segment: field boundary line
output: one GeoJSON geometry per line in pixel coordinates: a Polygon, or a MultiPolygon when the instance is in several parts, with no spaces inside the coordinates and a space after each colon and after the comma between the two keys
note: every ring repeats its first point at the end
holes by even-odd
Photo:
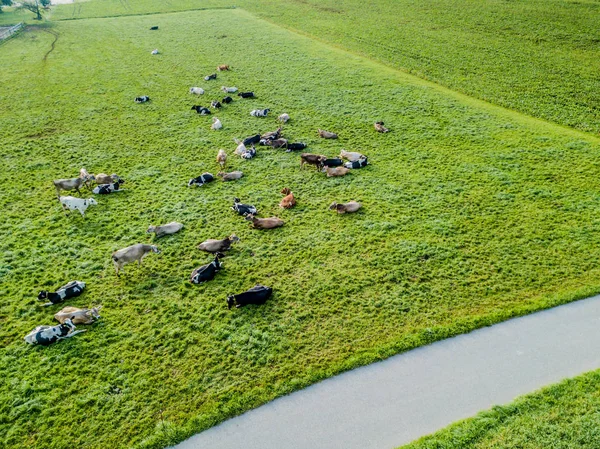
{"type": "MultiPolygon", "coordinates": [[[[215,7],[195,8],[176,11],[149,12],[147,13],[134,13],[115,15],[98,16],[86,17],[79,17],[61,18],[53,20],[57,22],[71,21],[82,20],[103,19],[125,17],[142,16],[161,15],[168,14],[185,13],[183,12],[198,11],[225,10],[231,10],[240,9],[235,6],[225,6],[221,7],[215,7]]],[[[79,3],[80,6],[83,3],[79,3]]]]}

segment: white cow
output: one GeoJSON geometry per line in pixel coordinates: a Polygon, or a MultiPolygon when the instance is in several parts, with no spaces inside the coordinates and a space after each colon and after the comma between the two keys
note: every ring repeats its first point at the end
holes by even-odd
{"type": "Polygon", "coordinates": [[[92,198],[84,199],[71,196],[60,196],[59,199],[64,211],[65,210],[78,210],[81,214],[83,218],[86,210],[89,206],[99,204],[92,198]]]}
{"type": "Polygon", "coordinates": [[[222,128],[222,124],[220,120],[218,118],[214,117],[213,120],[213,124],[211,125],[211,129],[216,130],[217,130],[222,128]]]}
{"type": "Polygon", "coordinates": [[[203,95],[205,90],[199,87],[191,87],[189,91],[190,91],[190,93],[197,95],[203,95]]]}

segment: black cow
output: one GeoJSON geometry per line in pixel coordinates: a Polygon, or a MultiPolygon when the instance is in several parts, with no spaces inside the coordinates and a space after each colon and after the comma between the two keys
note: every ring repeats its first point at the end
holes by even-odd
{"type": "Polygon", "coordinates": [[[237,95],[243,98],[255,98],[255,96],[253,92],[241,92],[237,95]]]}
{"type": "Polygon", "coordinates": [[[255,206],[240,203],[240,199],[238,198],[234,198],[234,204],[231,209],[235,211],[239,214],[245,216],[250,214],[254,216],[257,212],[257,210],[255,206]]]}
{"type": "Polygon", "coordinates": [[[206,183],[210,182],[214,180],[214,176],[212,174],[208,173],[203,173],[203,174],[195,178],[191,179],[188,183],[188,187],[191,186],[202,186],[206,183]]]}
{"type": "Polygon", "coordinates": [[[261,139],[260,134],[256,134],[256,135],[245,138],[242,142],[245,146],[259,143],[261,139]]]}
{"type": "Polygon", "coordinates": [[[204,79],[205,81],[214,80],[217,78],[217,74],[215,73],[204,77],[204,79]]]}
{"type": "Polygon", "coordinates": [[[120,179],[117,182],[108,184],[101,184],[97,186],[93,189],[93,193],[96,194],[109,194],[120,190],[120,186],[124,183],[124,180],[120,179]]]}
{"type": "Polygon", "coordinates": [[[197,113],[201,115],[210,115],[211,113],[211,111],[207,108],[202,106],[194,105],[196,106],[192,106],[191,110],[196,110],[197,113]]]}
{"type": "Polygon", "coordinates": [[[234,100],[229,96],[222,98],[222,103],[227,104],[231,103],[234,100]]]}
{"type": "Polygon", "coordinates": [[[235,305],[236,308],[243,307],[249,304],[264,304],[271,295],[273,291],[272,288],[257,284],[256,286],[242,293],[234,295],[229,295],[227,298],[227,304],[229,309],[235,305]]]}
{"type": "Polygon", "coordinates": [[[83,281],[72,281],[67,284],[59,288],[56,292],[40,291],[38,295],[38,300],[48,299],[50,302],[43,305],[45,306],[51,305],[53,304],[57,304],[67,299],[70,299],[79,296],[83,291],[86,285],[83,281]]]}
{"type": "Polygon", "coordinates": [[[150,98],[147,96],[139,96],[141,97],[137,97],[133,100],[137,103],[144,103],[150,101],[150,98]]]}
{"type": "Polygon", "coordinates": [[[217,109],[222,107],[221,103],[220,102],[215,100],[211,102],[211,107],[217,109]]]}
{"type": "Polygon", "coordinates": [[[361,158],[357,161],[351,161],[344,163],[344,167],[352,169],[356,169],[366,167],[364,166],[368,165],[368,161],[366,157],[362,158],[361,158]]]}
{"type": "Polygon", "coordinates": [[[303,150],[309,146],[305,143],[301,142],[298,142],[294,143],[288,143],[286,147],[287,148],[287,152],[302,150],[303,150]]]}
{"type": "Polygon", "coordinates": [[[153,26],[149,29],[152,30],[157,30],[160,28],[157,26],[153,26]]]}
{"type": "Polygon", "coordinates": [[[191,275],[190,282],[194,284],[199,284],[213,279],[218,271],[222,268],[222,264],[220,263],[219,258],[225,256],[221,253],[217,251],[214,261],[208,264],[206,264],[194,270],[191,275]]]}
{"type": "Polygon", "coordinates": [[[322,162],[321,167],[336,167],[344,165],[343,159],[339,158],[332,158],[330,159],[326,159],[322,162]]]}

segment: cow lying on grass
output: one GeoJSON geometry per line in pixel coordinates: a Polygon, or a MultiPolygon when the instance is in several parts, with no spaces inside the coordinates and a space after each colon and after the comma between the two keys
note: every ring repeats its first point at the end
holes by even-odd
{"type": "Polygon", "coordinates": [[[79,333],[85,332],[87,330],[75,330],[75,325],[68,318],[64,323],[54,326],[49,326],[43,325],[37,327],[23,338],[28,344],[37,345],[48,346],[51,344],[63,339],[69,338],[79,333]]]}
{"type": "Polygon", "coordinates": [[[38,295],[38,300],[43,300],[48,299],[50,302],[43,305],[47,306],[60,303],[61,302],[81,295],[86,285],[84,282],[75,280],[76,281],[71,281],[65,285],[61,287],[54,292],[45,291],[40,291],[38,295]]]}
{"type": "Polygon", "coordinates": [[[228,308],[231,309],[235,305],[236,309],[251,304],[264,304],[271,295],[273,291],[272,288],[258,284],[255,286],[243,293],[227,296],[227,302],[228,308]]]}

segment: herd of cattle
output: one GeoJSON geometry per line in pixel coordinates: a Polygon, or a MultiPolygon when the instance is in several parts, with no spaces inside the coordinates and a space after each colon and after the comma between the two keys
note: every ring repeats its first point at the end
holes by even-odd
{"type": "MultiPolygon", "coordinates": [[[[123,191],[120,186],[125,182],[118,174],[107,175],[103,173],[94,175],[82,168],[77,178],[54,180],[58,200],[65,212],[77,210],[83,218],[88,207],[99,205],[95,198],[79,198],[72,196],[61,196],[61,191],[75,191],[81,195],[80,187],[84,186],[95,194],[110,194],[123,191]]],[[[86,330],[76,330],[75,324],[91,324],[100,317],[98,312],[100,308],[84,309],[65,307],[53,316],[61,324],[54,326],[38,326],[24,338],[27,343],[47,346],[59,340],[71,337],[86,330]]],[[[305,164],[311,165],[329,177],[344,176],[352,170],[365,167],[369,162],[366,156],[356,152],[349,152],[342,149],[339,157],[331,158],[320,154],[301,153],[300,158],[301,169],[305,164]]],[[[288,152],[304,150],[308,145],[303,142],[290,142],[283,137],[281,125],[277,130],[248,137],[242,140],[234,139],[237,146],[233,153],[243,159],[253,159],[257,153],[256,145],[282,149],[288,152]]],[[[192,271],[190,283],[198,284],[212,280],[223,266],[220,259],[239,238],[233,234],[223,240],[209,239],[199,244],[198,249],[214,254],[214,260],[192,271]]],[[[111,257],[118,277],[124,265],[136,262],[141,266],[143,258],[149,254],[161,252],[155,245],[137,244],[114,252],[111,257]]],[[[278,217],[258,218],[255,205],[241,203],[241,199],[235,198],[231,209],[249,221],[251,227],[258,229],[271,229],[283,226],[285,222],[278,217]]],[[[272,288],[258,284],[245,292],[227,296],[226,301],[229,309],[242,307],[251,304],[264,304],[272,294],[272,288]]],[[[72,281],[53,292],[41,291],[37,299],[50,301],[43,306],[58,304],[81,295],[85,288],[85,282],[72,281]]],[[[159,226],[150,225],[146,233],[155,233],[157,238],[179,232],[184,225],[176,221],[159,226]]],[[[357,212],[362,205],[354,200],[347,203],[333,202],[329,208],[340,214],[357,212]]],[[[286,187],[279,192],[285,196],[278,206],[287,209],[293,208],[297,201],[290,189],[286,187]]],[[[188,186],[201,186],[216,179],[211,173],[204,173],[189,180],[188,186]]],[[[224,181],[234,181],[244,176],[242,171],[225,172],[221,171],[216,174],[224,181]]],[[[220,100],[211,101],[211,109],[219,109],[234,100],[227,96],[220,100]]],[[[222,170],[226,166],[227,154],[224,150],[219,150],[216,160],[222,170]]],[[[266,117],[271,109],[252,109],[250,114],[255,117],[266,117]]],[[[317,134],[324,139],[338,139],[337,134],[319,129],[317,134]]],[[[211,115],[211,110],[207,107],[196,105],[191,108],[201,115],[211,115]]],[[[389,131],[382,122],[376,122],[374,126],[377,132],[385,133],[389,131]]],[[[210,129],[217,130],[222,128],[222,122],[215,117],[210,129]]],[[[191,87],[189,93],[202,96],[205,91],[199,87],[191,87]]],[[[277,118],[283,125],[290,120],[289,114],[284,113],[277,118]]],[[[239,98],[255,98],[254,92],[239,92],[239,98]]],[[[135,103],[145,103],[151,101],[148,96],[135,97],[135,103]]],[[[221,90],[226,93],[235,93],[238,88],[222,86],[221,90]]],[[[229,65],[218,65],[217,71],[230,71],[229,65]]],[[[205,81],[216,80],[217,73],[204,77],[205,81]]],[[[159,54],[156,49],[152,54],[159,54]]]]}

